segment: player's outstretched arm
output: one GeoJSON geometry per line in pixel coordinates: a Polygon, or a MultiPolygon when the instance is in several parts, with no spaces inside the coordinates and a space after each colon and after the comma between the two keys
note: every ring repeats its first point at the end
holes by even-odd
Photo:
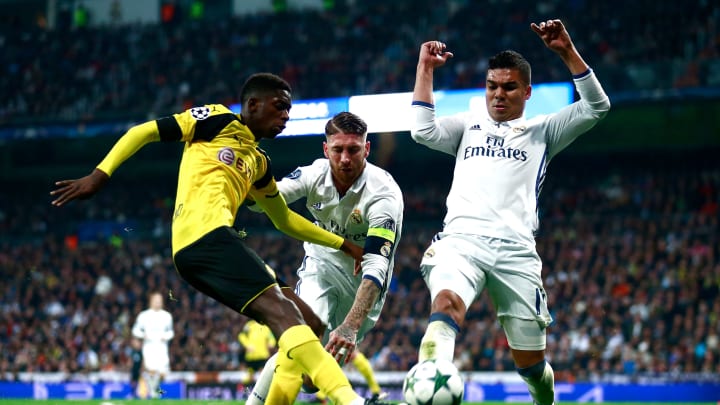
{"type": "Polygon", "coordinates": [[[57,188],[49,193],[56,198],[50,203],[55,206],[61,206],[73,200],[90,198],[102,188],[114,171],[128,158],[149,142],[159,141],[160,138],[156,121],[151,121],[133,127],[119,139],[101,163],[88,175],[78,179],[57,181],[55,184],[57,188]]]}
{"type": "Polygon", "coordinates": [[[563,23],[559,19],[555,19],[538,23],[531,23],[531,28],[540,38],[548,48],[558,54],[573,75],[578,75],[586,72],[589,68],[575,47],[563,23]]]}
{"type": "Polygon", "coordinates": [[[330,333],[328,342],[325,348],[337,361],[341,363],[346,359],[351,357],[357,345],[357,334],[364,321],[367,317],[378,298],[381,291],[379,286],[369,279],[363,279],[360,286],[357,291],[354,302],[343,323],[330,333]]]}
{"type": "Polygon", "coordinates": [[[278,193],[265,193],[261,190],[257,190],[251,193],[258,206],[262,209],[271,220],[276,228],[287,235],[300,240],[325,246],[334,248],[342,251],[355,259],[356,264],[362,261],[363,248],[341,237],[319,227],[295,212],[290,210],[282,196],[278,193]]]}

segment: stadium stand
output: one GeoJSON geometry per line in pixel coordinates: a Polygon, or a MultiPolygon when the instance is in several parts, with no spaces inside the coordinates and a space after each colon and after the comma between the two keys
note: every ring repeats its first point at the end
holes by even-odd
{"type": "Polygon", "coordinates": [[[559,60],[546,50],[527,26],[531,22],[554,15],[566,21],[578,47],[601,76],[604,87],[611,97],[622,92],[720,85],[720,35],[717,30],[720,7],[716,2],[699,2],[693,8],[669,1],[606,2],[564,1],[496,1],[492,2],[450,1],[450,6],[430,0],[412,1],[363,1],[329,11],[292,12],[189,21],[171,25],[139,25],[47,31],[38,27],[6,25],[0,31],[4,61],[0,89],[6,100],[0,108],[0,123],[17,124],[36,122],[40,116],[47,120],[98,120],[163,115],[205,102],[237,103],[239,86],[250,73],[269,70],[285,77],[295,88],[295,98],[314,98],[412,90],[418,45],[429,38],[438,38],[448,43],[456,56],[451,68],[442,70],[435,83],[438,89],[483,87],[486,57],[508,47],[521,51],[536,68],[533,79],[535,83],[567,81],[567,72],[559,60]],[[653,9],[652,18],[645,12],[653,9]]]}

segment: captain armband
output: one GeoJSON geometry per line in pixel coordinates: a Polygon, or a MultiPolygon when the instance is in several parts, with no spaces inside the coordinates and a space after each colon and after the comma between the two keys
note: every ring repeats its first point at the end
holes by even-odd
{"type": "Polygon", "coordinates": [[[392,254],[396,237],[394,221],[390,220],[382,227],[370,228],[369,227],[363,253],[377,254],[387,258],[389,258],[392,254]]]}

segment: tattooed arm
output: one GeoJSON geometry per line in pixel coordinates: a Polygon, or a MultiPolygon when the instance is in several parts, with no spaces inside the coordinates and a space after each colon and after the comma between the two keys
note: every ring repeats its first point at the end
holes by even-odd
{"type": "Polygon", "coordinates": [[[342,364],[346,358],[350,358],[356,346],[357,334],[359,330],[379,296],[381,291],[377,284],[369,279],[363,279],[359,288],[358,288],[354,302],[343,323],[330,333],[329,340],[325,348],[342,364]]]}

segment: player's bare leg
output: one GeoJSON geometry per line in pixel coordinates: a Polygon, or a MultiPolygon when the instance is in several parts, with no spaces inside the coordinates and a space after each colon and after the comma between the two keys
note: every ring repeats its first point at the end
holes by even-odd
{"type": "Polygon", "coordinates": [[[346,377],[332,356],[323,348],[314,332],[305,323],[297,306],[283,295],[279,288],[273,287],[265,291],[247,305],[245,313],[258,321],[267,325],[278,338],[278,353],[276,359],[275,375],[266,402],[276,404],[289,404],[295,401],[302,382],[301,373],[307,373],[317,385],[326,391],[334,402],[340,404],[363,404],[364,400],[355,393],[346,377]]]}
{"type": "MultiPolygon", "coordinates": [[[[260,405],[265,403],[272,381],[277,358],[277,353],[269,358],[258,377],[253,389],[248,398],[247,405],[260,405]]],[[[321,338],[325,332],[326,326],[305,302],[297,296],[291,288],[284,286],[281,290],[284,296],[292,301],[296,306],[300,312],[305,323],[312,329],[316,336],[321,338]]],[[[315,392],[319,390],[312,382],[308,376],[304,373],[303,378],[303,389],[307,392],[315,392]]]]}
{"type": "Polygon", "coordinates": [[[429,322],[421,342],[418,358],[419,362],[429,359],[435,359],[439,358],[452,362],[454,355],[455,339],[464,321],[466,313],[466,308],[464,303],[460,296],[449,290],[441,290],[432,302],[429,322]]]}

